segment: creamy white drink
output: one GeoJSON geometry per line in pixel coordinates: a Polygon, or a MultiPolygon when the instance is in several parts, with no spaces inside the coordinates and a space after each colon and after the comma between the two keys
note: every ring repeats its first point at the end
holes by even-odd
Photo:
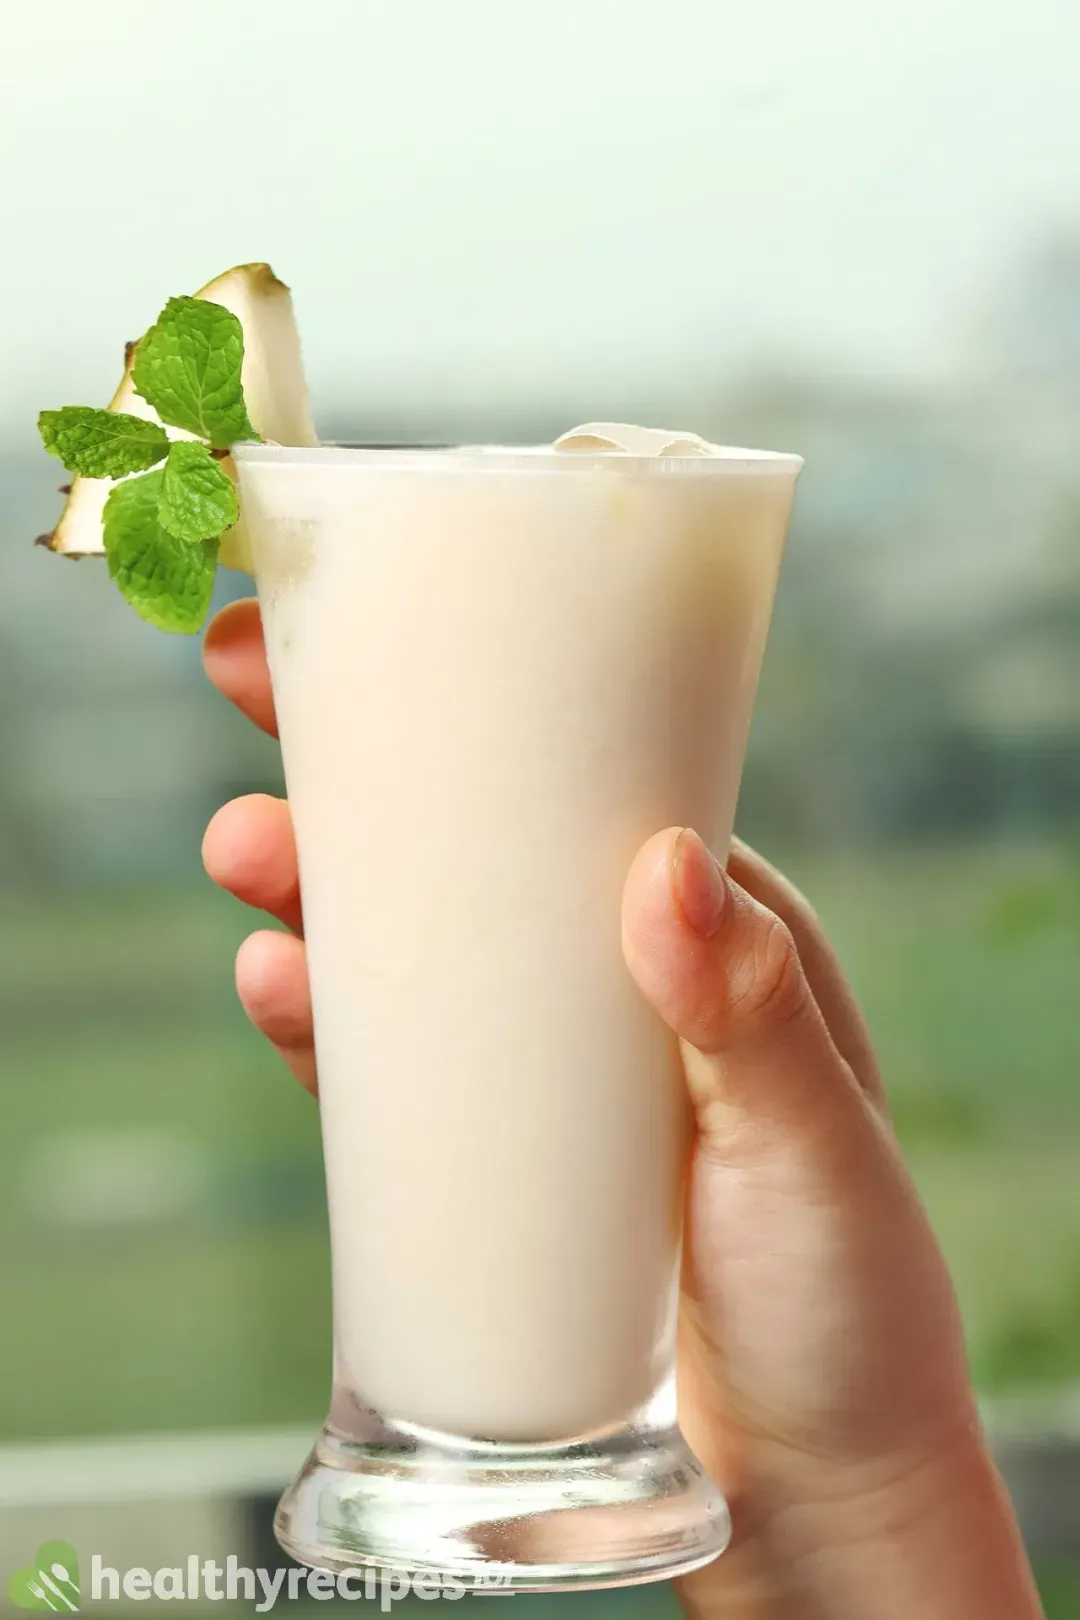
{"type": "Polygon", "coordinates": [[[136,346],[108,410],[66,406],[39,415],[42,443],[76,477],[50,546],[76,556],[105,552],[113,581],[141,617],[167,631],[196,631],[206,621],[219,562],[256,574],[295,825],[314,1010],[333,1255],[335,1380],[327,1419],[274,1517],[275,1534],[288,1554],[323,1571],[393,1571],[426,1598],[478,1586],[518,1592],[604,1587],[680,1576],[716,1558],[731,1537],[728,1507],[678,1429],[674,1367],[681,1224],[691,1125],[676,1043],[636,992],[620,952],[620,903],[627,869],[642,840],[671,823],[690,824],[725,848],[799,458],[715,448],[695,435],[592,422],[542,449],[350,450],[316,445],[289,293],[265,264],[247,264],[168,304],[136,346]]]}
{"type": "Polygon", "coordinates": [[[589,430],[561,450],[444,452],[246,449],[238,456],[242,502],[253,551],[298,844],[313,996],[332,1235],[337,1377],[359,1402],[394,1420],[466,1436],[516,1442],[561,1440],[618,1423],[670,1377],[688,1117],[676,1045],[633,986],[620,952],[620,892],[634,852],[657,829],[682,823],[726,848],[798,460],[739,450],[626,456],[589,430]]]}

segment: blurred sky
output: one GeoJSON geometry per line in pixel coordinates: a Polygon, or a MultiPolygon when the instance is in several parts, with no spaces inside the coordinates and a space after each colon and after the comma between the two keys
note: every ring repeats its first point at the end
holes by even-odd
{"type": "Polygon", "coordinates": [[[196,0],[0,0],[0,430],[11,447],[31,446],[36,409],[68,401],[104,402],[115,380],[123,339],[139,335],[169,293],[192,290],[234,261],[267,257],[297,293],[317,412],[340,422],[349,402],[400,417],[416,399],[458,413],[483,396],[525,405],[559,397],[568,374],[587,387],[656,391],[770,359],[810,369],[936,373],[963,361],[964,332],[1020,252],[1080,211],[1080,152],[1075,139],[1080,6],[1070,0],[545,0],[196,0]]]}

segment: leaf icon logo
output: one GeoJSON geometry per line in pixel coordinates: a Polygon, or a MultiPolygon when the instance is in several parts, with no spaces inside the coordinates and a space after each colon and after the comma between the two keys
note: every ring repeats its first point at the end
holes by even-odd
{"type": "Polygon", "coordinates": [[[80,1599],[78,1554],[70,1543],[58,1540],[43,1543],[38,1549],[31,1564],[15,1572],[9,1581],[8,1590],[12,1601],[21,1609],[41,1612],[70,1613],[78,1610],[80,1599]]]}

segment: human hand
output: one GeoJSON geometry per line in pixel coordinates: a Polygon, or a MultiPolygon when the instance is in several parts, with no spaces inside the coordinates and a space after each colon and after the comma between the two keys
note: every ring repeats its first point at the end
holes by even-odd
{"type": "MultiPolygon", "coordinates": [[[[1031,1620],[1040,1613],[1012,1518],[979,1431],[954,1297],[941,1256],[900,1157],[869,1039],[841,970],[807,903],[760,856],[736,844],[723,872],[691,830],[667,829],[646,842],[628,875],[622,916],[625,959],[643,994],[680,1039],[698,1126],[689,1188],[679,1367],[679,1419],[692,1448],[732,1502],[736,1542],[722,1559],[679,1584],[691,1612],[739,1620],[794,1615],[811,1620],[1031,1620]]],[[[224,806],[208,828],[203,854],[210,877],[247,903],[270,913],[291,930],[254,933],[238,953],[237,986],[246,1011],[310,1091],[317,1087],[295,847],[287,804],[258,794],[224,806]]],[[[277,732],[257,606],[246,601],[223,611],[206,633],[206,667],[215,684],[265,731],[277,732]]]]}

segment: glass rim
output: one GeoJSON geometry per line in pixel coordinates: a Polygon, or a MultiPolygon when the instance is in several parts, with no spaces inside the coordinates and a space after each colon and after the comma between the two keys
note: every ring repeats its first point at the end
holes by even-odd
{"type": "Polygon", "coordinates": [[[551,445],[413,444],[375,444],[328,443],[315,446],[289,446],[272,443],[241,442],[231,447],[230,453],[238,463],[266,467],[378,468],[383,469],[553,472],[592,471],[599,469],[629,471],[641,476],[714,476],[738,474],[797,477],[805,462],[798,454],[723,446],[715,456],[636,456],[607,452],[556,451],[551,445]]]}

